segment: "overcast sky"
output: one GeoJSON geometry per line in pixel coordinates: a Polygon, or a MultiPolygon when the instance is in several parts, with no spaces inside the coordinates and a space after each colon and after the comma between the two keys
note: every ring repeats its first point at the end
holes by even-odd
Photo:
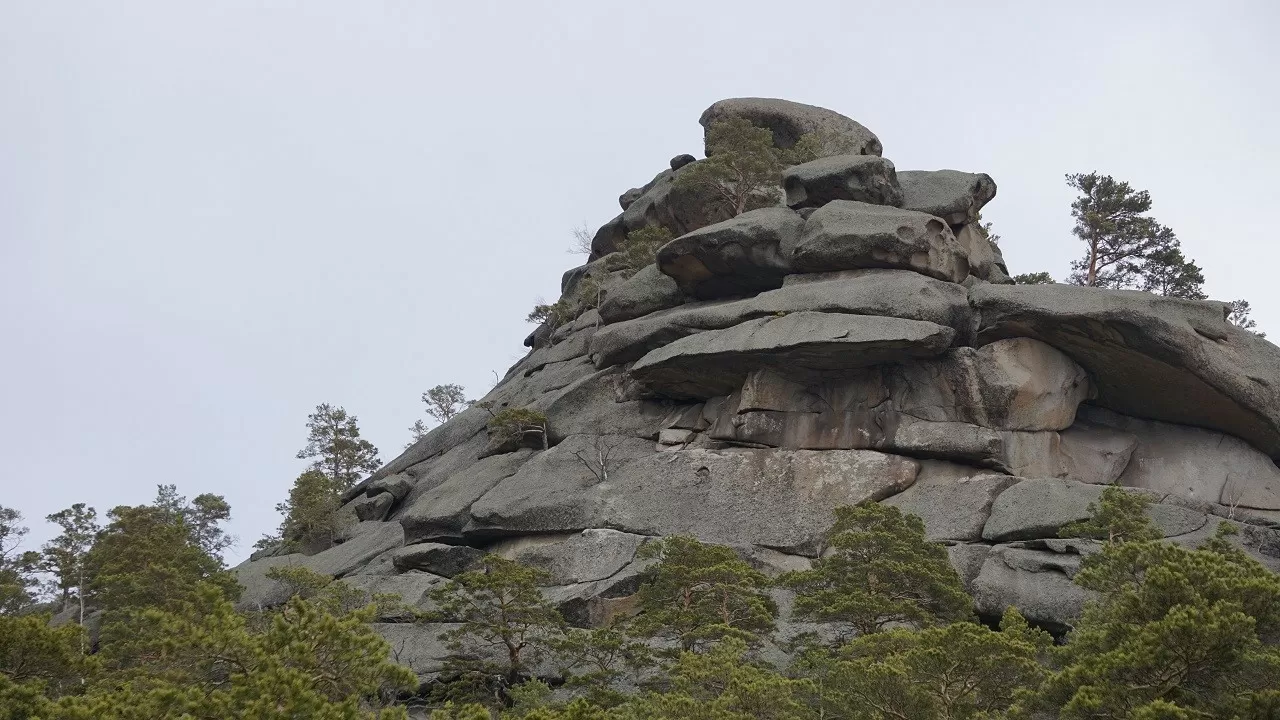
{"type": "Polygon", "coordinates": [[[565,253],[574,225],[597,226],[618,213],[617,195],[652,178],[676,153],[702,153],[699,113],[717,98],[780,96],[837,110],[873,129],[899,170],[951,168],[991,173],[1000,191],[984,215],[996,225],[1012,273],[1047,270],[1061,278],[1080,249],[1070,234],[1068,172],[1099,170],[1152,191],[1155,216],[1175,229],[1217,299],[1248,298],[1262,327],[1280,338],[1280,246],[1274,226],[1280,149],[1280,55],[1273,37],[1280,15],[1275,2],[706,2],[154,1],[73,2],[0,0],[0,501],[25,513],[35,546],[50,535],[42,517],[79,500],[105,509],[150,500],[158,483],[225,495],[233,507],[234,562],[279,521],[273,509],[301,470],[306,416],[321,401],[345,406],[389,461],[404,444],[426,387],[456,381],[478,397],[523,353],[524,317],[537,297],[556,298],[561,273],[582,260],[565,253]]]}

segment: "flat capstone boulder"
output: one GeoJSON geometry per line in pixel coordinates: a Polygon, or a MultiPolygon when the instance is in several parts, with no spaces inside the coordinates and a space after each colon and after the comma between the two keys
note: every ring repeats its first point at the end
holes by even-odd
{"type": "Polygon", "coordinates": [[[856,154],[878,156],[882,154],[882,143],[870,130],[852,119],[828,109],[780,99],[748,97],[719,100],[703,112],[699,120],[705,131],[716,121],[732,117],[745,118],[757,126],[769,128],[773,134],[774,142],[779,148],[789,149],[805,135],[813,134],[819,142],[820,155],[856,154]]]}
{"type": "Polygon", "coordinates": [[[786,204],[793,209],[820,207],[834,200],[849,200],[881,205],[898,206],[903,205],[903,193],[899,185],[893,163],[884,158],[865,155],[840,155],[822,158],[788,168],[783,174],[783,185],[786,196],[786,204]]]}

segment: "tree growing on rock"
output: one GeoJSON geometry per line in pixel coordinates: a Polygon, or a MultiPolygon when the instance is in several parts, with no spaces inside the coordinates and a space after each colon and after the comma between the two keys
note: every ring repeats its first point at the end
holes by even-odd
{"type": "Polygon", "coordinates": [[[690,652],[704,651],[709,647],[730,637],[753,643],[773,630],[777,607],[765,593],[770,584],[768,578],[742,560],[728,547],[703,543],[689,536],[668,536],[642,546],[637,556],[642,559],[657,559],[644,575],[638,596],[640,613],[633,622],[631,630],[640,636],[666,638],[678,641],[683,651],[690,652]]]}
{"type": "Polygon", "coordinates": [[[756,127],[747,119],[733,117],[711,123],[707,131],[706,140],[708,157],[704,160],[686,167],[676,178],[677,185],[704,191],[715,199],[731,217],[748,211],[777,204],[781,189],[781,173],[786,165],[787,153],[774,145],[772,132],[768,128],[756,127]]]}
{"type": "Polygon", "coordinates": [[[942,720],[1000,717],[1029,689],[1038,687],[1048,673],[1041,661],[1053,644],[1050,634],[1031,628],[1014,608],[1006,612],[998,633],[975,623],[963,622],[916,631],[898,628],[859,637],[833,653],[811,652],[802,659],[800,674],[810,680],[814,696],[811,704],[818,717],[887,720],[934,718],[942,720]]]}
{"type": "Polygon", "coordinates": [[[548,417],[540,411],[530,408],[506,408],[495,413],[490,407],[479,405],[491,413],[487,426],[492,444],[498,447],[517,446],[531,443],[544,451],[549,448],[548,427],[548,417]]]}
{"type": "Polygon", "coordinates": [[[85,598],[88,582],[87,556],[98,533],[101,529],[96,520],[97,516],[96,509],[77,502],[70,507],[46,517],[48,521],[59,526],[63,532],[43,545],[41,567],[51,577],[50,584],[58,596],[64,611],[75,601],[78,609],[77,618],[78,624],[83,624],[85,613],[85,598]]]}
{"type": "Polygon", "coordinates": [[[326,404],[318,405],[307,421],[308,435],[307,445],[296,454],[299,459],[314,459],[310,468],[326,474],[341,491],[349,490],[362,476],[377,469],[380,464],[377,447],[361,437],[356,417],[348,414],[344,408],[326,404]]]}
{"type": "Polygon", "coordinates": [[[1022,285],[1051,284],[1056,282],[1049,272],[1040,272],[1020,274],[1013,276],[1014,283],[1022,285]]]}
{"type": "Polygon", "coordinates": [[[1073,263],[1072,282],[1093,287],[1123,288],[1134,286],[1141,275],[1143,261],[1151,253],[1168,247],[1175,240],[1170,229],[1161,226],[1146,214],[1151,208],[1152,202],[1148,192],[1135,190],[1126,182],[1094,172],[1086,174],[1067,174],[1067,184],[1081,193],[1072,204],[1072,216],[1077,220],[1072,232],[1086,245],[1085,257],[1073,263]]]}
{"type": "Polygon", "coordinates": [[[622,256],[622,262],[625,272],[629,276],[647,266],[656,262],[658,250],[673,239],[670,231],[663,227],[650,225],[628,233],[619,250],[622,256]]]}
{"type": "Polygon", "coordinates": [[[1207,298],[1202,288],[1205,281],[1201,268],[1193,261],[1186,258],[1178,246],[1169,246],[1154,251],[1147,256],[1143,267],[1142,290],[1170,297],[1199,300],[1207,298]]]}
{"type": "Polygon", "coordinates": [[[498,683],[497,693],[505,699],[507,689],[519,683],[560,633],[564,623],[560,614],[543,596],[539,587],[550,583],[547,573],[492,554],[482,559],[478,568],[457,575],[444,585],[432,591],[431,597],[438,609],[429,619],[458,623],[457,627],[443,632],[439,637],[460,656],[450,661],[449,669],[454,672],[495,679],[498,683]]]}
{"type": "Polygon", "coordinates": [[[307,551],[330,547],[339,528],[338,511],[341,505],[341,489],[323,472],[313,469],[302,473],[295,481],[287,500],[276,505],[276,509],[283,517],[278,537],[289,551],[307,551]]]}
{"type": "Polygon", "coordinates": [[[1257,322],[1250,317],[1251,309],[1249,302],[1247,300],[1239,299],[1228,302],[1229,310],[1227,316],[1227,321],[1241,328],[1249,331],[1261,337],[1265,338],[1266,334],[1255,329],[1257,326],[1257,322]]]}
{"type": "Polygon", "coordinates": [[[422,395],[422,400],[427,407],[426,412],[439,423],[444,423],[468,407],[472,403],[466,397],[465,389],[461,385],[453,384],[446,384],[432,387],[422,395]]]}
{"type": "Polygon", "coordinates": [[[1280,628],[1280,579],[1229,542],[1236,526],[1222,522],[1216,536],[1196,550],[1157,540],[1160,535],[1143,512],[1144,501],[1112,488],[1096,506],[1093,517],[1078,528],[1108,539],[1101,552],[1088,558],[1074,582],[1099,594],[1099,600],[1090,603],[1056,659],[1060,669],[1046,682],[1032,706],[1067,720],[1090,718],[1131,718],[1266,717],[1279,706],[1280,648],[1274,643],[1280,628]]]}
{"type": "Polygon", "coordinates": [[[849,624],[860,636],[878,632],[891,624],[907,624],[924,627],[968,620],[973,616],[973,604],[942,546],[926,541],[924,524],[919,517],[901,512],[897,507],[870,502],[856,506],[837,508],[824,556],[814,561],[812,569],[786,574],[782,582],[796,591],[795,614],[799,618],[849,624]]]}

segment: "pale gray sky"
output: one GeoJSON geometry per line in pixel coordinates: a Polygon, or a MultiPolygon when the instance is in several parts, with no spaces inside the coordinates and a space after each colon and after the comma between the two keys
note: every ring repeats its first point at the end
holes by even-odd
{"type": "Polygon", "coordinates": [[[1280,53],[1272,38],[1280,16],[1275,2],[708,2],[153,1],[0,0],[0,454],[0,503],[25,512],[36,544],[49,535],[41,517],[79,500],[100,508],[147,501],[158,483],[224,494],[234,507],[235,560],[278,521],[273,509],[300,470],[305,417],[320,401],[345,405],[389,461],[421,414],[420,392],[435,384],[457,381],[479,396],[523,352],[524,316],[537,297],[555,298],[561,272],[580,261],[564,252],[575,224],[596,226],[618,213],[617,195],[650,179],[678,153],[701,154],[700,111],[719,98],[748,95],[783,97],[836,109],[875,130],[899,170],[951,168],[989,172],[1000,192],[984,214],[996,224],[1011,271],[1065,271],[1077,253],[1063,173],[1098,169],[1152,191],[1155,215],[1178,232],[1189,255],[1203,265],[1212,297],[1250,299],[1261,326],[1280,337],[1280,245],[1271,226],[1280,156],[1280,53]]]}

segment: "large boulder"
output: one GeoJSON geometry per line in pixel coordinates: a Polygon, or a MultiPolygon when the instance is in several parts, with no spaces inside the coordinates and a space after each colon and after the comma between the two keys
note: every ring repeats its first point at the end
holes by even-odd
{"type": "Polygon", "coordinates": [[[775,98],[732,98],[716,102],[703,112],[698,122],[707,130],[716,121],[732,117],[746,118],[757,126],[769,128],[773,134],[775,146],[786,149],[790,148],[805,135],[814,134],[819,141],[819,152],[823,155],[856,154],[880,156],[882,152],[882,145],[874,133],[852,119],[827,109],[775,98]]]}
{"type": "Polygon", "coordinates": [[[1015,607],[1031,622],[1054,631],[1066,631],[1078,617],[1092,595],[1072,581],[1081,566],[1080,554],[1025,548],[1016,546],[995,546],[988,554],[972,587],[976,610],[983,616],[994,619],[1001,617],[1008,607],[1015,607]]]}
{"type": "Polygon", "coordinates": [[[1280,457],[1280,348],[1227,322],[1223,303],[1175,299],[1138,291],[1106,290],[1065,285],[1003,285],[981,284],[970,289],[970,301],[979,314],[979,343],[1020,336],[1037,338],[1063,351],[1089,372],[1097,388],[1097,404],[1123,414],[1212,429],[1241,438],[1273,458],[1280,457]]]}
{"type": "Polygon", "coordinates": [[[980,540],[995,498],[1019,479],[1008,475],[992,474],[970,467],[934,460],[921,461],[921,469],[915,484],[903,492],[888,499],[885,503],[920,517],[925,522],[926,538],[931,542],[980,540]]]}
{"type": "Polygon", "coordinates": [[[1136,440],[1133,458],[1118,481],[1124,485],[1175,494],[1190,499],[1236,507],[1280,511],[1280,470],[1270,458],[1236,437],[1198,428],[1128,417],[1099,408],[1087,408],[1083,416],[1088,423],[1135,436],[1136,440]]]}
{"type": "Polygon", "coordinates": [[[698,164],[694,162],[675,170],[662,171],[643,192],[631,202],[622,214],[622,231],[627,233],[649,226],[663,227],[676,237],[729,218],[732,213],[709,188],[692,186],[677,182],[680,176],[698,164]]]}
{"type": "Polygon", "coordinates": [[[849,200],[881,205],[902,206],[903,194],[899,186],[893,163],[884,158],[865,155],[839,155],[819,159],[788,168],[783,174],[783,184],[787,205],[794,209],[820,207],[834,200],[849,200]]]}
{"type": "Polygon", "coordinates": [[[932,171],[905,171],[898,173],[903,199],[901,207],[939,217],[955,228],[976,221],[983,206],[995,197],[997,188],[991,177],[984,173],[971,173],[953,170],[932,171]]]}
{"type": "Polygon", "coordinates": [[[605,323],[612,323],[639,317],[658,311],[678,306],[683,302],[683,295],[673,278],[659,270],[655,263],[641,269],[628,279],[612,289],[598,310],[601,321],[605,323]]]}
{"type": "Polygon", "coordinates": [[[552,584],[560,586],[604,580],[615,575],[634,560],[638,548],[648,540],[646,536],[593,527],[574,534],[529,536],[499,542],[489,548],[491,552],[548,573],[552,584]]]}
{"type": "Polygon", "coordinates": [[[938,355],[950,345],[956,331],[930,322],[884,317],[858,316],[829,313],[799,312],[777,317],[767,317],[748,321],[724,330],[707,331],[680,339],[645,355],[632,367],[631,376],[650,388],[669,397],[705,398],[727,394],[740,386],[748,373],[761,368],[778,368],[793,375],[818,374],[878,364],[898,359],[938,355]]]}
{"type": "Polygon", "coordinates": [[[534,451],[522,449],[515,452],[495,455],[480,460],[463,471],[451,474],[420,495],[399,519],[407,541],[413,543],[429,540],[461,538],[463,529],[470,519],[470,508],[478,499],[504,479],[514,474],[527,462],[534,451]]]}
{"type": "Polygon", "coordinates": [[[894,317],[932,322],[954,328],[961,338],[967,337],[972,321],[965,288],[908,271],[876,269],[805,275],[791,275],[784,279],[782,288],[741,300],[694,303],[602,328],[592,337],[590,353],[598,368],[635,361],[648,352],[678,339],[707,330],[724,329],[755,318],[806,311],[894,317]]]}
{"type": "MultiPolygon", "coordinates": [[[[994,502],[982,533],[983,539],[993,542],[1042,538],[1056,538],[1063,526],[1090,518],[1092,514],[1091,505],[1097,504],[1106,488],[1102,486],[1057,479],[1024,479],[1001,493],[994,502]]],[[[1167,538],[1199,530],[1207,521],[1204,514],[1178,504],[1158,503],[1162,495],[1140,490],[1129,490],[1144,493],[1158,502],[1148,507],[1147,514],[1167,538]]]]}
{"type": "Polygon", "coordinates": [[[913,270],[939,279],[959,283],[970,274],[967,256],[946,224],[938,218],[920,212],[845,200],[835,200],[814,211],[806,221],[803,233],[794,245],[784,246],[784,254],[797,272],[820,272],[866,268],[897,268],[913,270]]]}
{"type": "Polygon", "coordinates": [[[973,276],[985,281],[998,284],[1013,284],[998,246],[990,241],[977,222],[967,224],[955,233],[956,240],[966,253],[970,267],[970,272],[973,276]]]}
{"type": "Polygon", "coordinates": [[[798,214],[785,208],[774,207],[754,210],[735,217],[694,231],[673,240],[661,248],[657,255],[657,264],[661,271],[672,278],[683,292],[701,299],[753,294],[760,291],[780,287],[790,269],[780,252],[781,245],[794,243],[804,223],[798,214]]]}

